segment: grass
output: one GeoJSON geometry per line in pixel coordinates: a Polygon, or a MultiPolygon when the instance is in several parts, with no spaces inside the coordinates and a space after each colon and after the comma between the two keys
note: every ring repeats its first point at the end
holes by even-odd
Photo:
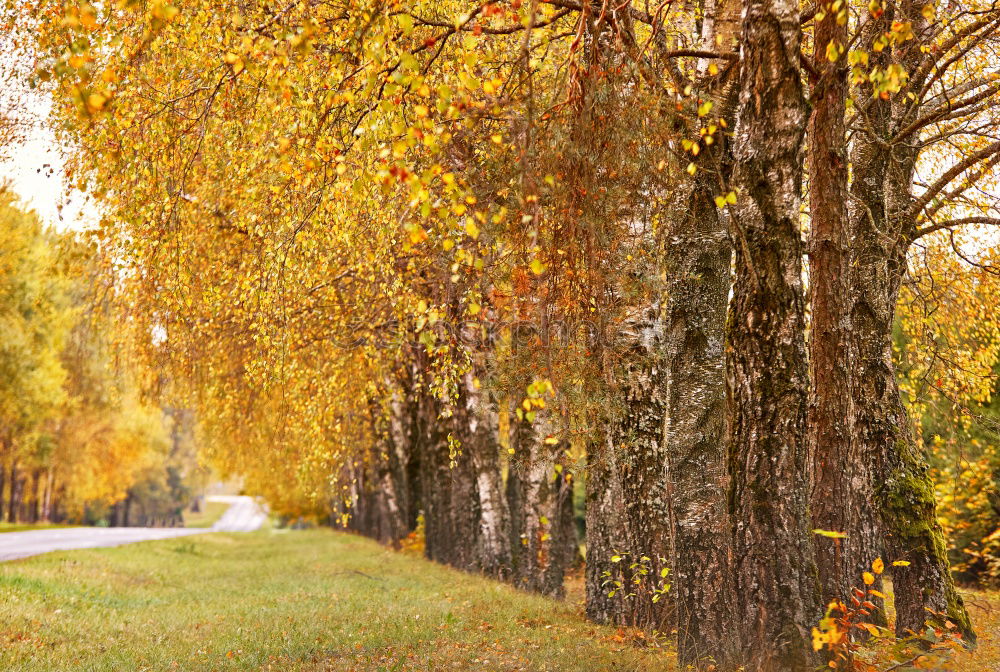
{"type": "Polygon", "coordinates": [[[70,525],[47,523],[26,524],[16,523],[0,523],[0,533],[17,532],[36,530],[65,528],[74,527],[78,527],[75,525],[70,525]]]}
{"type": "Polygon", "coordinates": [[[251,534],[215,534],[114,548],[55,553],[0,565],[0,671],[43,671],[234,670],[400,672],[415,670],[637,671],[670,669],[672,658],[668,650],[637,646],[617,631],[585,622],[575,601],[561,603],[521,593],[503,585],[439,566],[412,555],[391,552],[368,540],[327,530],[281,532],[267,530],[251,534]]]}
{"type": "MultiPolygon", "coordinates": [[[[521,593],[503,585],[436,565],[408,553],[395,553],[363,538],[321,529],[301,531],[264,530],[253,534],[214,534],[113,548],[56,553],[0,565],[0,671],[225,671],[234,670],[392,672],[466,670],[503,671],[674,671],[674,657],[670,649],[652,647],[633,633],[588,624],[582,617],[582,587],[579,577],[570,582],[570,599],[557,602],[521,593]]],[[[967,593],[980,638],[977,654],[960,656],[948,670],[976,672],[1000,667],[1000,593],[967,593]]]]}
{"type": "Polygon", "coordinates": [[[224,502],[206,501],[202,503],[201,512],[197,513],[187,510],[183,511],[184,526],[191,528],[206,528],[210,527],[221,518],[230,505],[224,502]]]}

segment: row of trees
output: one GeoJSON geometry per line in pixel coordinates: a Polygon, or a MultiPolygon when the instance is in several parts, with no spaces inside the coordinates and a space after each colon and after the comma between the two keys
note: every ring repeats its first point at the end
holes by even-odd
{"type": "MultiPolygon", "coordinates": [[[[924,329],[940,298],[919,288],[957,263],[982,300],[992,292],[990,227],[999,222],[991,195],[1000,148],[992,135],[998,85],[993,54],[1000,9],[990,3],[834,2],[802,7],[777,0],[643,3],[595,1],[245,3],[222,10],[210,2],[110,6],[40,1],[19,6],[30,30],[22,43],[57,100],[56,124],[76,151],[72,177],[104,202],[101,256],[136,340],[152,364],[186,387],[177,402],[197,408],[206,445],[222,467],[243,473],[280,511],[327,515],[390,543],[422,524],[428,557],[556,595],[577,545],[571,494],[586,482],[587,613],[595,619],[677,631],[680,662],[723,669],[805,670],[816,664],[811,631],[830,601],[848,601],[863,572],[889,565],[899,635],[952,624],[970,643],[976,636],[952,580],[930,472],[901,397],[893,348],[898,303],[910,263],[925,246],[939,251],[904,296],[914,353],[978,350],[966,379],[992,386],[997,326],[980,311],[975,333],[939,339],[924,329]]],[[[885,622],[879,576],[866,592],[874,626],[885,622]]]]}
{"type": "Polygon", "coordinates": [[[33,523],[45,521],[126,524],[175,524],[191,496],[187,489],[205,477],[198,470],[192,442],[170,441],[170,427],[159,408],[141,402],[136,387],[117,358],[104,284],[96,275],[95,249],[70,234],[59,234],[44,228],[35,215],[22,209],[11,192],[4,190],[0,196],[0,326],[2,333],[0,361],[0,521],[33,523]]]}

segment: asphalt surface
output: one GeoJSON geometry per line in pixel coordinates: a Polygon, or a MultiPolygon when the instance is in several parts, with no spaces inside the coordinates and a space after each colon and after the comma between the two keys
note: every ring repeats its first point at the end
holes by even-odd
{"type": "Polygon", "coordinates": [[[260,528],[266,519],[266,515],[252,497],[246,496],[213,496],[207,500],[227,502],[231,505],[220,519],[210,528],[80,527],[5,533],[0,534],[0,562],[37,555],[53,551],[118,546],[132,543],[188,536],[213,532],[249,532],[260,528]]]}

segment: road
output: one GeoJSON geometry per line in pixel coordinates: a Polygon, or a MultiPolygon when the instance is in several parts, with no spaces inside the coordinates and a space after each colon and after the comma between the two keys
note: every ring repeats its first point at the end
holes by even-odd
{"type": "Polygon", "coordinates": [[[132,543],[188,536],[213,532],[248,532],[260,528],[267,516],[250,496],[213,496],[207,500],[227,502],[231,505],[219,520],[210,528],[80,527],[5,533],[0,535],[0,562],[37,555],[53,551],[118,546],[132,543]]]}

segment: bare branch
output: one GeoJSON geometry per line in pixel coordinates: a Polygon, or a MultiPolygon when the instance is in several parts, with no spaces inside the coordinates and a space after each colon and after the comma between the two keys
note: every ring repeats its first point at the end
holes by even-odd
{"type": "Polygon", "coordinates": [[[928,225],[918,229],[912,237],[913,240],[944,229],[952,229],[962,225],[977,224],[991,225],[1000,226],[1000,218],[981,216],[974,216],[963,218],[955,219],[928,225]]]}
{"type": "Polygon", "coordinates": [[[991,144],[981,150],[970,155],[950,168],[917,199],[911,207],[907,214],[907,219],[913,221],[930,202],[959,175],[979,162],[990,158],[1000,151],[1000,141],[991,144]]]}

